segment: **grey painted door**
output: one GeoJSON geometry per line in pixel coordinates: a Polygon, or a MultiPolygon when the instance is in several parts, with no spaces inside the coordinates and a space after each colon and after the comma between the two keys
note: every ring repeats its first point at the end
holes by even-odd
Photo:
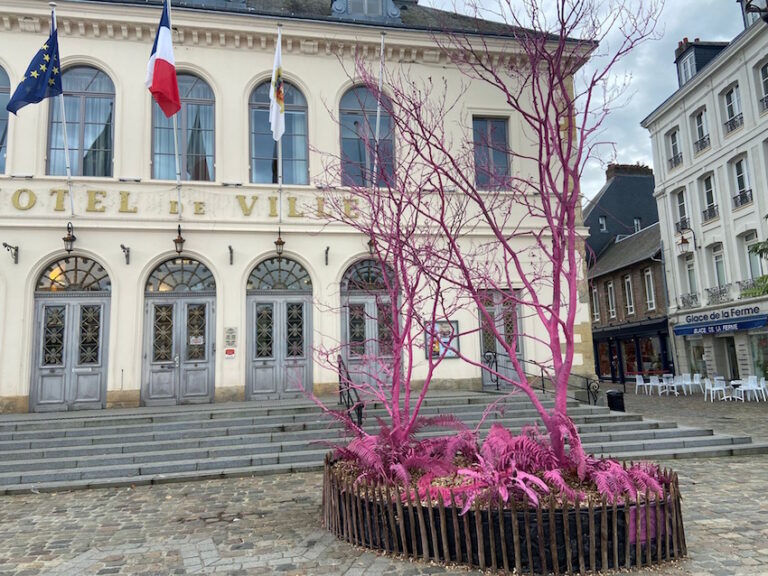
{"type": "MultiPolygon", "coordinates": [[[[481,328],[480,332],[483,361],[485,365],[497,372],[502,378],[498,378],[492,371],[482,369],[482,382],[484,388],[496,389],[498,383],[500,389],[510,385],[505,384],[504,378],[517,380],[518,375],[504,347],[492,331],[488,329],[486,321],[479,315],[481,328]]],[[[501,294],[493,294],[493,300],[486,306],[497,332],[504,338],[505,342],[511,342],[514,334],[521,334],[519,317],[511,303],[503,303],[501,294]]],[[[522,361],[522,339],[518,338],[516,342],[516,357],[522,361]]]]}
{"type": "Polygon", "coordinates": [[[105,404],[107,379],[107,366],[106,339],[108,334],[109,298],[74,297],[70,298],[36,298],[36,311],[35,356],[30,403],[31,411],[46,411],[103,408],[105,404]]]}
{"type": "Polygon", "coordinates": [[[386,296],[361,295],[345,297],[343,320],[344,350],[351,379],[354,383],[383,384],[391,378],[387,374],[392,368],[391,308],[386,296]]]}
{"type": "Polygon", "coordinates": [[[180,297],[176,298],[148,298],[146,305],[145,324],[144,377],[141,394],[143,405],[162,405],[204,403],[212,402],[214,397],[215,353],[214,330],[215,326],[214,297],[180,297]]]}
{"type": "Polygon", "coordinates": [[[246,395],[248,399],[273,397],[277,398],[296,396],[312,390],[311,296],[294,294],[290,295],[248,295],[248,343],[249,365],[247,378],[246,395]]]}

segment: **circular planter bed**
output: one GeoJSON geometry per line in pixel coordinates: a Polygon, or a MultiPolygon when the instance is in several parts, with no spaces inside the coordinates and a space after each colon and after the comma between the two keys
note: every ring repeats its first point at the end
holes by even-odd
{"type": "Polygon", "coordinates": [[[687,554],[677,476],[668,470],[663,472],[665,481],[663,495],[647,494],[638,502],[610,503],[605,500],[556,504],[553,498],[547,504],[534,505],[525,499],[480,503],[462,515],[452,493],[448,502],[442,499],[422,501],[413,489],[361,483],[355,484],[334,468],[330,456],[324,462],[323,519],[325,526],[340,538],[352,544],[396,554],[446,563],[450,562],[511,573],[514,568],[518,574],[569,573],[646,566],[682,557],[687,554]]]}

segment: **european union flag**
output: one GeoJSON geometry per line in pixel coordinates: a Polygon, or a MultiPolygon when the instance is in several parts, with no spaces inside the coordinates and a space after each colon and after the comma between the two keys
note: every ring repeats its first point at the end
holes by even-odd
{"type": "Polygon", "coordinates": [[[57,31],[54,26],[47,41],[37,53],[33,59],[8,103],[6,109],[15,114],[21,108],[29,104],[40,102],[44,99],[62,94],[62,85],[57,37],[57,31]]]}

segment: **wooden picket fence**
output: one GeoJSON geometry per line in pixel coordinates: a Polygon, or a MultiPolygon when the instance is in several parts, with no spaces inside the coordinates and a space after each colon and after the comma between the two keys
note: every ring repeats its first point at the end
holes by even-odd
{"type": "Polygon", "coordinates": [[[533,504],[527,498],[477,504],[463,516],[453,491],[445,502],[439,495],[436,502],[422,502],[414,489],[398,490],[386,485],[349,481],[333,470],[331,458],[327,455],[324,469],[323,524],[341,539],[351,544],[384,551],[388,553],[444,563],[452,562],[511,574],[514,568],[517,574],[570,574],[609,569],[651,566],[687,555],[678,479],[672,471],[664,470],[665,486],[663,496],[646,492],[644,503],[608,503],[604,497],[599,503],[564,502],[562,506],[533,504]]]}

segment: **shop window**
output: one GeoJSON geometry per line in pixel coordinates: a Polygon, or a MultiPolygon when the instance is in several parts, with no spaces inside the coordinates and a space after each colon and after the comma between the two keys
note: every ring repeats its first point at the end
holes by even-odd
{"type": "Polygon", "coordinates": [[[598,348],[598,358],[599,376],[602,378],[612,378],[611,363],[611,357],[610,346],[608,341],[598,342],[597,350],[598,348]]]}
{"type": "Polygon", "coordinates": [[[623,369],[625,377],[629,377],[638,374],[637,352],[634,339],[628,340],[621,341],[623,369]]]}
{"type": "MultiPolygon", "coordinates": [[[[67,135],[71,172],[73,176],[112,177],[113,139],[114,116],[113,111],[115,92],[113,81],[103,72],[93,67],[79,66],[65,70],[62,74],[63,95],[66,113],[67,135]]],[[[61,106],[57,104],[50,106],[50,117],[48,151],[48,174],[62,176],[66,174],[66,167],[64,145],[64,128],[61,115],[61,106]]]]}
{"type": "Polygon", "coordinates": [[[754,366],[754,374],[761,378],[763,377],[768,378],[768,333],[750,335],[750,339],[752,350],[752,355],[754,366]]]}
{"type": "Polygon", "coordinates": [[[391,117],[389,111],[392,107],[388,98],[382,96],[380,116],[378,146],[376,142],[377,107],[378,100],[375,94],[365,86],[357,86],[347,91],[342,98],[340,104],[342,186],[374,186],[374,169],[377,173],[375,184],[382,186],[394,184],[394,137],[391,117]]]}
{"type": "MultiPolygon", "coordinates": [[[[181,109],[177,114],[179,146],[179,165],[182,181],[214,181],[214,110],[215,106],[214,93],[208,84],[198,77],[191,74],[179,73],[177,77],[181,102],[181,109]]],[[[153,101],[152,110],[153,136],[152,175],[154,179],[171,180],[176,179],[176,164],[174,142],[173,119],[166,117],[157,103],[153,101]]]]}
{"type": "Polygon", "coordinates": [[[482,189],[492,190],[508,188],[509,183],[509,165],[508,158],[509,154],[507,132],[507,120],[503,118],[473,117],[473,133],[476,185],[482,189]]]}
{"type": "Polygon", "coordinates": [[[705,352],[704,346],[702,340],[694,340],[686,339],[686,344],[691,373],[696,374],[700,374],[704,377],[708,376],[706,363],[704,358],[705,352]]]}
{"type": "MultiPolygon", "coordinates": [[[[308,185],[307,101],[300,90],[288,82],[284,82],[285,122],[285,132],[282,139],[283,184],[308,185]]],[[[277,144],[274,140],[270,127],[269,117],[270,103],[269,95],[271,82],[267,81],[258,86],[252,91],[249,103],[250,121],[251,183],[278,183],[277,144]]]]}
{"type": "Polygon", "coordinates": [[[643,337],[638,339],[638,342],[640,350],[642,371],[644,375],[659,375],[664,373],[664,368],[662,360],[662,352],[661,341],[659,337],[643,337]]]}

